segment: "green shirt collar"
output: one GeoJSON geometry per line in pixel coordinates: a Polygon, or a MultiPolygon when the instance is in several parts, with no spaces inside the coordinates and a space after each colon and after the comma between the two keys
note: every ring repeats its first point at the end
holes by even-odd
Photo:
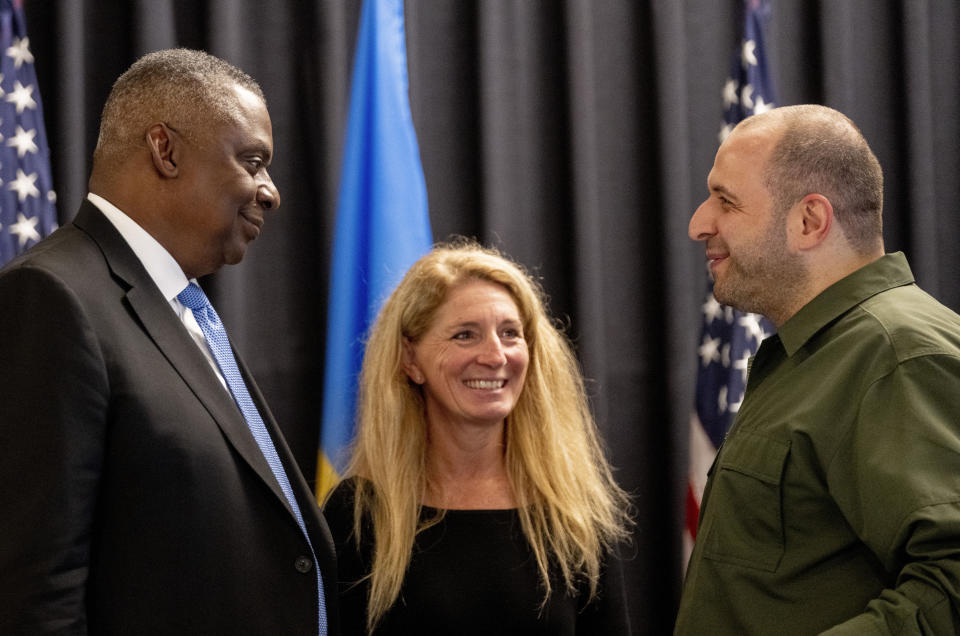
{"type": "Polygon", "coordinates": [[[787,355],[791,356],[826,325],[870,297],[885,290],[913,283],[914,277],[905,256],[901,251],[883,256],[879,259],[859,269],[828,287],[803,307],[783,324],[778,331],[782,343],[787,355]]]}

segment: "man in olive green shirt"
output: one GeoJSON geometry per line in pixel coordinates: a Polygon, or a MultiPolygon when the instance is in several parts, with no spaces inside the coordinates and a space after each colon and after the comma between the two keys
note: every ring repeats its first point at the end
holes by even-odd
{"type": "Polygon", "coordinates": [[[841,114],[820,105],[778,108],[744,120],[722,144],[708,179],[709,197],[692,215],[690,236],[705,243],[718,302],[768,316],[779,332],[763,342],[750,367],[745,397],[733,427],[709,472],[695,548],[688,568],[675,633],[684,635],[761,634],[959,634],[960,622],[960,317],[918,288],[903,254],[885,254],[881,234],[882,176],[880,166],[855,124],[841,114]]]}

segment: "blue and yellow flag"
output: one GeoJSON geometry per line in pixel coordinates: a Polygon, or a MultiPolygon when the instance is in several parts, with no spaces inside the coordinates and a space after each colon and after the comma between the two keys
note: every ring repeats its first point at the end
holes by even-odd
{"type": "Polygon", "coordinates": [[[367,332],[381,306],[409,267],[432,246],[425,182],[409,104],[402,0],[366,0],[363,6],[355,56],[331,268],[321,439],[317,475],[316,495],[319,502],[342,475],[354,429],[358,376],[367,332]]]}

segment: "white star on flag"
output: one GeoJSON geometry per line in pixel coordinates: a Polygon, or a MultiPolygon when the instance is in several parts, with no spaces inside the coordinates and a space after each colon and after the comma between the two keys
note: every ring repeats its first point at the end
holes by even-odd
{"type": "Polygon", "coordinates": [[[37,217],[26,218],[22,213],[18,213],[18,221],[9,228],[9,233],[18,235],[19,246],[22,248],[29,240],[39,241],[41,237],[36,228],[38,221],[37,217]]]}
{"type": "Polygon", "coordinates": [[[754,89],[751,84],[746,84],[748,85],[744,86],[741,92],[741,104],[748,109],[753,109],[754,105],[752,97],[754,89]]]}
{"type": "Polygon", "coordinates": [[[34,140],[36,134],[36,130],[25,131],[22,127],[18,125],[15,136],[11,138],[7,141],[7,145],[17,148],[18,157],[22,158],[28,153],[36,153],[38,148],[34,140]]]}
{"type": "Polygon", "coordinates": [[[753,40],[746,40],[743,42],[742,53],[742,59],[744,66],[757,66],[758,62],[755,52],[756,44],[753,40]]]}
{"type": "Polygon", "coordinates": [[[737,103],[739,98],[738,97],[737,92],[739,88],[737,81],[729,77],[724,84],[723,93],[724,107],[727,108],[732,105],[737,103]]]}
{"type": "Polygon", "coordinates": [[[36,109],[36,103],[32,96],[34,85],[23,86],[18,79],[14,84],[14,90],[6,97],[6,101],[16,104],[16,112],[21,115],[25,108],[36,109]]]}
{"type": "Polygon", "coordinates": [[[746,313],[741,315],[738,322],[741,327],[743,327],[748,338],[753,338],[757,345],[767,336],[761,324],[759,316],[755,314],[746,313]]]}
{"type": "Polygon", "coordinates": [[[721,342],[721,338],[712,338],[708,335],[705,335],[703,342],[699,348],[699,352],[703,366],[707,366],[710,362],[719,360],[720,356],[719,346],[721,342]]]}
{"type": "Polygon", "coordinates": [[[723,307],[711,293],[705,303],[701,306],[706,320],[711,322],[719,319],[723,312],[723,307]]]}
{"type": "Polygon", "coordinates": [[[732,402],[727,405],[727,409],[734,414],[738,412],[743,400],[742,401],[742,395],[739,400],[732,402]]]}
{"type": "Polygon", "coordinates": [[[6,54],[13,59],[15,68],[18,69],[22,66],[24,62],[33,63],[34,58],[29,49],[29,37],[22,38],[14,38],[13,45],[7,48],[6,54]]]}
{"type": "Polygon", "coordinates": [[[762,95],[758,95],[753,107],[754,114],[760,114],[768,111],[774,108],[775,106],[772,102],[770,103],[765,102],[762,95]]]}
{"type": "Polygon", "coordinates": [[[33,197],[39,197],[40,192],[34,184],[37,178],[37,174],[33,173],[26,175],[21,168],[17,168],[17,178],[9,184],[8,188],[17,192],[19,201],[24,202],[28,196],[33,197]]]}

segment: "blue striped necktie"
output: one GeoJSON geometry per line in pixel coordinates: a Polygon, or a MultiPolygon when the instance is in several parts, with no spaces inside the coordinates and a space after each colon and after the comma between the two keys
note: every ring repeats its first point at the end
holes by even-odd
{"type": "MultiPolygon", "coordinates": [[[[244,417],[255,440],[278,482],[312,551],[313,547],[306,530],[304,521],[290,483],[272,440],[259,412],[251,397],[239,370],[222,322],[200,287],[191,282],[177,297],[182,304],[191,310],[206,339],[207,345],[215,359],[234,399],[244,417]]],[[[318,582],[319,610],[319,636],[327,634],[325,603],[322,580],[315,553],[313,557],[318,582]]]]}

